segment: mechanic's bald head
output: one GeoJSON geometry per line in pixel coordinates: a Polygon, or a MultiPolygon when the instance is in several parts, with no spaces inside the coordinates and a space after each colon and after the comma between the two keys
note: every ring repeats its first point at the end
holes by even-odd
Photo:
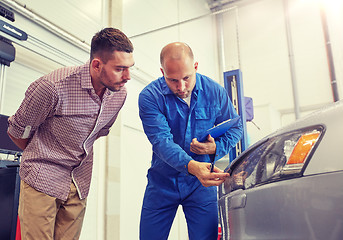
{"type": "Polygon", "coordinates": [[[194,57],[193,53],[191,49],[186,43],[180,42],[174,42],[167,45],[161,50],[160,57],[160,61],[162,68],[163,66],[165,61],[168,60],[179,60],[186,57],[186,56],[189,57],[192,62],[194,61],[194,57]]]}

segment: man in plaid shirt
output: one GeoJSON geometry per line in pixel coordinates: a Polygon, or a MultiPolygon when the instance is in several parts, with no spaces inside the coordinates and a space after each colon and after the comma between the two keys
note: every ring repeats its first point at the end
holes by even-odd
{"type": "Polygon", "coordinates": [[[74,67],[67,67],[53,71],[33,82],[26,91],[24,99],[16,113],[9,118],[9,124],[8,133],[11,138],[23,151],[20,167],[21,184],[19,206],[19,215],[21,226],[21,234],[23,239],[78,239],[80,234],[91,180],[93,160],[93,144],[97,138],[107,135],[125,101],[127,93],[124,85],[130,78],[130,69],[134,64],[132,43],[120,30],[112,28],[106,28],[96,33],[92,40],[91,47],[90,59],[85,65],[74,67]]]}

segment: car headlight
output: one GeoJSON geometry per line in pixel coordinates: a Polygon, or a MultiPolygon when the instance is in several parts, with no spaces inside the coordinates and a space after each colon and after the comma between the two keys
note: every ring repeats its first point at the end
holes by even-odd
{"type": "Polygon", "coordinates": [[[232,175],[221,185],[219,193],[220,195],[224,195],[236,189],[247,189],[257,185],[273,181],[277,181],[286,178],[301,176],[308,162],[321,138],[325,129],[322,125],[301,129],[300,129],[270,137],[259,142],[250,148],[238,157],[226,171],[232,175]]]}

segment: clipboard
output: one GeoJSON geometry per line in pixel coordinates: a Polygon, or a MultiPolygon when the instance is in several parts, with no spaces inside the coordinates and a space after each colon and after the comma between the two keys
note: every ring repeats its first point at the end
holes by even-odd
{"type": "Polygon", "coordinates": [[[203,142],[203,141],[207,140],[207,137],[209,134],[214,138],[220,137],[222,135],[226,132],[239,121],[240,117],[238,115],[238,117],[224,121],[216,126],[209,129],[205,131],[201,137],[199,138],[198,139],[199,142],[203,142]]]}

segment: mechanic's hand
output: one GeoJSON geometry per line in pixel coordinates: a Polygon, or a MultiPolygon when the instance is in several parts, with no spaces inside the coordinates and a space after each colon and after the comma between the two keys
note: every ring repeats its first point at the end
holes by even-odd
{"type": "Polygon", "coordinates": [[[188,165],[188,172],[191,174],[196,176],[203,186],[207,187],[212,186],[218,186],[224,182],[226,178],[230,176],[229,173],[224,173],[224,171],[214,166],[213,172],[210,172],[211,163],[200,162],[193,160],[191,160],[188,165]]]}
{"type": "Polygon", "coordinates": [[[192,153],[193,152],[199,155],[210,154],[215,154],[216,152],[216,146],[214,138],[210,135],[208,135],[207,140],[204,142],[199,142],[195,137],[192,141],[190,145],[190,149],[192,153]]]}
{"type": "Polygon", "coordinates": [[[247,178],[248,174],[248,172],[244,171],[240,171],[242,172],[239,172],[233,175],[232,178],[235,184],[239,186],[243,186],[246,178],[247,178]]]}

